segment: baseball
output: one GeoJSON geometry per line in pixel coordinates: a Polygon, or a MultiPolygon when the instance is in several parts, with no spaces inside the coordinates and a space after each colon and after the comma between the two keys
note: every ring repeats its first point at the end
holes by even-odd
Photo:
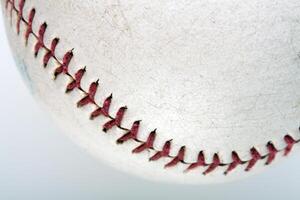
{"type": "Polygon", "coordinates": [[[138,0],[99,0],[95,1],[77,0],[1,0],[8,38],[18,68],[32,94],[70,138],[104,163],[122,171],[151,180],[186,184],[226,182],[250,176],[273,166],[284,158],[296,153],[300,140],[300,0],[254,0],[250,1],[228,0],[138,0]]]}

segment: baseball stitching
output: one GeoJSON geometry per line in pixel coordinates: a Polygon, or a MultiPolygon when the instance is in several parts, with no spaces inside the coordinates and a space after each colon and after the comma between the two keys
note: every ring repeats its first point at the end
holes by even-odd
{"type": "Polygon", "coordinates": [[[32,8],[29,13],[27,19],[25,19],[23,11],[26,0],[20,0],[17,6],[14,0],[6,0],[6,10],[9,10],[11,20],[14,12],[17,18],[16,26],[17,34],[20,35],[20,24],[22,23],[26,26],[26,30],[24,34],[26,45],[31,34],[37,41],[34,48],[34,55],[36,58],[41,49],[44,49],[46,52],[43,57],[43,66],[47,67],[49,59],[53,59],[60,65],[54,71],[54,78],[61,75],[67,76],[71,79],[70,83],[66,86],[66,93],[69,93],[75,90],[79,90],[85,94],[85,97],[78,101],[77,106],[82,107],[90,104],[95,105],[97,109],[91,113],[90,118],[92,120],[102,115],[109,120],[102,126],[104,132],[107,132],[114,127],[117,127],[127,132],[115,141],[119,144],[125,143],[126,141],[133,140],[138,144],[136,148],[131,151],[134,154],[140,153],[146,150],[153,150],[154,154],[149,159],[149,161],[156,161],[163,157],[168,157],[172,160],[163,166],[166,168],[174,167],[180,163],[187,165],[186,172],[199,167],[205,167],[204,175],[211,173],[220,166],[226,166],[227,168],[224,172],[224,176],[240,165],[246,165],[245,171],[249,171],[255,166],[257,162],[266,158],[265,164],[267,165],[272,163],[276,157],[277,153],[283,152],[284,156],[288,155],[292,150],[294,145],[300,143],[300,140],[296,140],[290,135],[285,135],[283,139],[286,145],[284,149],[277,149],[270,140],[266,145],[268,152],[266,155],[261,155],[255,147],[249,148],[249,154],[251,155],[251,159],[247,160],[242,160],[236,151],[232,151],[231,155],[232,159],[232,163],[222,163],[217,152],[214,154],[211,163],[207,163],[205,158],[204,151],[200,151],[196,163],[190,163],[185,161],[185,151],[186,147],[182,146],[179,150],[176,156],[171,156],[170,151],[172,147],[172,140],[165,141],[161,150],[154,148],[155,139],[157,134],[155,130],[150,132],[146,141],[139,139],[138,134],[141,121],[135,121],[130,129],[122,126],[122,120],[127,109],[126,106],[119,108],[114,118],[109,112],[110,105],[112,101],[112,95],[108,96],[101,105],[96,103],[94,98],[99,84],[99,80],[91,83],[88,90],[84,90],[81,86],[81,80],[86,71],[86,68],[79,69],[73,76],[69,72],[69,64],[73,57],[74,56],[72,50],[66,52],[62,60],[60,62],[55,53],[55,49],[59,42],[59,38],[54,38],[51,43],[50,47],[46,46],[44,42],[44,37],[47,27],[47,23],[45,22],[39,26],[39,30],[36,34],[32,29],[32,25],[36,12],[35,8],[32,8]]]}

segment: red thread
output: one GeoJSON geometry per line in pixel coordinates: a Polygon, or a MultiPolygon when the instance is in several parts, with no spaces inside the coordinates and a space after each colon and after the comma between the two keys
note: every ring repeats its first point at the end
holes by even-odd
{"type": "Polygon", "coordinates": [[[8,4],[11,4],[9,12],[10,14],[11,23],[12,21],[12,15],[14,10],[16,10],[15,5],[15,0],[7,0],[6,5],[6,9],[8,9],[8,4]]]}
{"type": "Polygon", "coordinates": [[[39,51],[43,46],[44,48],[44,36],[47,26],[47,25],[48,24],[44,23],[40,26],[38,33],[38,39],[36,44],[34,48],[34,55],[37,56],[39,51]]]}
{"type": "Polygon", "coordinates": [[[132,126],[130,131],[125,134],[118,139],[117,138],[117,143],[120,144],[121,144],[129,140],[134,139],[134,141],[137,137],[137,136],[139,129],[140,125],[140,121],[135,121],[132,126]]]}
{"type": "Polygon", "coordinates": [[[165,169],[166,168],[172,167],[176,165],[180,162],[184,162],[185,148],[185,146],[182,146],[178,152],[177,156],[172,159],[174,160],[172,160],[168,163],[165,165],[165,169]]]}
{"type": "Polygon", "coordinates": [[[146,142],[143,143],[139,146],[132,150],[132,153],[139,153],[147,149],[152,149],[153,147],[154,142],[156,135],[156,130],[155,130],[151,132],[148,137],[146,141],[146,142]]]}
{"type": "Polygon", "coordinates": [[[5,7],[7,10],[8,8],[8,6],[10,2],[10,0],[6,0],[5,7]]]}
{"type": "Polygon", "coordinates": [[[18,35],[20,32],[20,24],[23,17],[23,9],[25,4],[25,0],[20,0],[19,3],[19,10],[18,10],[19,12],[17,14],[17,25],[16,23],[17,30],[18,35]]]}
{"type": "Polygon", "coordinates": [[[33,8],[30,12],[28,19],[27,29],[25,33],[25,41],[27,45],[29,37],[29,36],[32,32],[32,24],[35,14],[35,9],[33,8]]]}
{"type": "Polygon", "coordinates": [[[94,103],[94,98],[99,84],[99,80],[97,80],[97,81],[90,84],[88,95],[87,93],[86,96],[79,101],[78,100],[77,107],[81,107],[91,103],[94,103]]]}
{"type": "Polygon", "coordinates": [[[246,171],[250,171],[254,166],[257,162],[258,160],[262,159],[262,157],[258,151],[253,147],[250,151],[252,158],[249,162],[248,160],[248,164],[245,170],[246,171]]]}
{"type": "Polygon", "coordinates": [[[83,76],[86,71],[86,68],[82,68],[84,69],[79,69],[75,74],[75,80],[73,80],[68,84],[66,88],[66,92],[69,92],[75,89],[75,88],[79,88],[81,87],[80,83],[81,85],[81,80],[83,76]]]}
{"type": "MultiPolygon", "coordinates": [[[[118,111],[115,118],[114,118],[107,122],[103,125],[103,131],[106,132],[110,129],[115,126],[119,127],[121,126],[121,122],[125,113],[125,112],[127,109],[127,107],[121,107],[118,111]]],[[[136,121],[135,123],[137,123],[136,121]]]]}
{"type": "Polygon", "coordinates": [[[32,31],[32,26],[36,13],[36,9],[32,8],[29,12],[27,21],[23,16],[23,11],[25,4],[25,0],[20,0],[17,8],[14,0],[6,0],[5,8],[8,9],[10,3],[11,4],[9,11],[11,20],[13,11],[15,11],[17,16],[16,28],[19,35],[20,31],[20,28],[22,21],[26,27],[24,37],[26,44],[31,33],[37,41],[34,48],[34,55],[37,56],[40,50],[44,49],[46,52],[43,58],[43,64],[45,68],[51,58],[59,63],[59,67],[56,68],[54,72],[54,78],[61,74],[64,74],[71,78],[71,82],[66,87],[66,92],[70,92],[77,88],[86,94],[84,98],[83,98],[77,103],[78,107],[84,106],[88,104],[92,104],[96,106],[96,110],[92,112],[90,118],[93,119],[101,115],[102,115],[110,120],[103,125],[103,131],[105,132],[116,126],[117,127],[123,130],[127,130],[127,133],[120,137],[117,141],[117,143],[121,144],[129,140],[133,140],[141,144],[131,151],[134,153],[138,153],[150,149],[154,151],[154,155],[149,158],[149,161],[155,161],[165,157],[171,158],[171,161],[165,165],[166,168],[175,166],[180,163],[184,164],[188,164],[186,171],[202,166],[209,166],[203,173],[205,175],[214,171],[220,166],[228,166],[224,174],[227,174],[232,171],[238,166],[247,163],[245,171],[251,170],[259,160],[267,158],[266,164],[272,163],[279,151],[284,151],[284,155],[288,155],[296,143],[299,143],[299,140],[295,140],[292,136],[286,134],[283,138],[286,144],[285,148],[281,150],[276,149],[276,148],[272,142],[268,142],[266,146],[268,150],[267,154],[262,156],[255,147],[250,149],[251,160],[241,160],[237,152],[233,151],[232,154],[232,163],[222,163],[218,155],[219,154],[214,154],[212,163],[206,163],[203,151],[199,151],[197,162],[193,163],[188,163],[184,161],[186,147],[182,145],[176,156],[170,156],[171,144],[171,140],[165,142],[161,150],[154,149],[153,145],[156,137],[156,130],[149,133],[147,140],[143,141],[138,139],[138,132],[140,125],[140,121],[134,122],[130,130],[121,126],[121,123],[127,107],[120,107],[114,119],[109,113],[109,110],[113,96],[111,95],[105,99],[101,108],[95,101],[95,97],[99,83],[98,81],[91,83],[88,92],[81,88],[81,81],[87,68],[79,69],[74,76],[69,73],[69,66],[73,56],[73,50],[66,52],[62,60],[62,62],[58,60],[55,54],[56,47],[59,42],[58,38],[53,39],[49,49],[44,42],[44,36],[47,28],[47,24],[46,22],[41,25],[37,34],[32,31]]]}
{"type": "Polygon", "coordinates": [[[287,145],[284,151],[284,155],[287,156],[291,151],[293,147],[296,143],[296,139],[295,141],[290,135],[286,135],[284,138],[284,142],[285,141],[287,145]]]}
{"type": "Polygon", "coordinates": [[[110,96],[106,98],[104,102],[102,107],[100,107],[91,113],[90,118],[91,119],[93,119],[101,115],[106,116],[104,117],[109,117],[109,109],[111,104],[112,98],[112,93],[110,96]]]}
{"type": "Polygon", "coordinates": [[[239,165],[243,164],[242,160],[240,159],[238,154],[234,151],[232,153],[232,164],[231,162],[227,169],[224,173],[226,175],[233,170],[239,165]]]}
{"type": "Polygon", "coordinates": [[[267,150],[268,148],[269,153],[267,157],[266,165],[269,165],[274,160],[277,153],[278,152],[273,143],[269,142],[267,145],[267,150]]]}
{"type": "Polygon", "coordinates": [[[204,153],[203,151],[200,151],[198,155],[198,157],[197,162],[190,164],[188,168],[185,170],[188,171],[194,169],[201,166],[206,166],[205,158],[204,153]]]}
{"type": "Polygon", "coordinates": [[[54,38],[51,43],[51,45],[50,49],[47,49],[47,53],[44,55],[43,62],[43,66],[45,67],[47,66],[49,61],[52,56],[53,58],[55,54],[55,50],[57,45],[59,41],[59,39],[58,38],[54,38]]]}
{"type": "Polygon", "coordinates": [[[159,151],[153,155],[153,156],[149,158],[149,161],[154,161],[158,160],[163,157],[168,157],[170,152],[171,146],[171,140],[167,141],[166,141],[162,149],[162,151],[159,151]]]}
{"type": "Polygon", "coordinates": [[[203,175],[206,175],[210,173],[216,169],[217,167],[221,165],[220,159],[218,155],[219,154],[214,154],[213,159],[213,161],[209,166],[206,171],[203,172],[203,175]]]}
{"type": "Polygon", "coordinates": [[[62,64],[57,68],[55,70],[54,74],[54,78],[55,78],[62,73],[67,74],[68,72],[68,68],[72,58],[73,58],[73,49],[69,51],[64,55],[62,64]]]}

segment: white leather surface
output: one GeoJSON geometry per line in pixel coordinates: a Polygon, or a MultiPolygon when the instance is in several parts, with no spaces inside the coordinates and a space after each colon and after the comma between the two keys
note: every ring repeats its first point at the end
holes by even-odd
{"type": "MultiPolygon", "coordinates": [[[[87,88],[91,82],[100,79],[100,86],[96,97],[98,102],[102,102],[112,92],[114,96],[111,113],[115,113],[120,106],[127,105],[129,109],[125,116],[123,125],[129,128],[133,121],[142,119],[142,126],[138,137],[145,140],[149,132],[157,128],[158,135],[155,145],[159,149],[166,140],[173,139],[172,155],[175,155],[181,146],[187,145],[186,161],[196,161],[199,150],[204,150],[209,163],[214,153],[219,153],[223,162],[231,162],[231,151],[236,150],[243,159],[250,159],[249,149],[254,146],[263,154],[267,153],[266,143],[271,140],[279,149],[284,147],[283,136],[288,133],[298,139],[299,115],[299,61],[300,26],[297,21],[300,17],[299,2],[294,0],[284,1],[254,1],[248,2],[226,1],[144,1],[108,2],[104,1],[88,2],[67,0],[69,1],[26,1],[25,14],[34,6],[38,12],[33,25],[35,33],[42,22],[47,21],[46,43],[50,44],[51,39],[57,36],[61,39],[57,52],[60,59],[67,50],[74,48],[74,59],[70,66],[71,73],[87,65],[87,72],[82,81],[83,88],[87,88]]],[[[68,80],[61,77],[55,81],[51,80],[54,66],[43,69],[41,65],[41,57],[34,59],[32,49],[36,41],[31,36],[28,47],[24,48],[24,40],[9,28],[8,32],[17,62],[22,66],[26,66],[29,80],[35,95],[50,109],[53,116],[73,139],[97,156],[118,168],[150,178],[186,182],[221,181],[244,175],[243,168],[239,169],[230,177],[223,177],[221,167],[213,175],[204,177],[198,172],[182,174],[183,165],[170,170],[164,170],[163,166],[168,159],[158,162],[148,163],[148,154],[132,155],[131,150],[137,145],[133,142],[125,145],[117,146],[114,141],[122,134],[120,130],[113,130],[106,134],[101,133],[101,126],[106,120],[102,118],[91,122],[88,117],[93,108],[89,107],[77,109],[75,105],[82,95],[78,92],[67,95],[63,92],[68,80]]]]}

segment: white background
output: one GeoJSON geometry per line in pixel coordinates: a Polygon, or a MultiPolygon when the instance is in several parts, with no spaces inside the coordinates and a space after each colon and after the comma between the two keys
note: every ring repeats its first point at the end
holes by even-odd
{"type": "Polygon", "coordinates": [[[0,15],[0,86],[1,90],[0,97],[0,200],[20,199],[25,200],[73,200],[82,199],[86,200],[97,199],[186,199],[228,199],[232,200],[239,199],[290,199],[299,199],[300,173],[300,161],[299,152],[296,152],[282,163],[268,168],[263,174],[234,183],[204,186],[178,185],[164,184],[151,182],[127,175],[112,169],[94,158],[75,145],[57,128],[40,108],[24,85],[20,75],[16,69],[6,39],[2,17],[0,15]]]}

